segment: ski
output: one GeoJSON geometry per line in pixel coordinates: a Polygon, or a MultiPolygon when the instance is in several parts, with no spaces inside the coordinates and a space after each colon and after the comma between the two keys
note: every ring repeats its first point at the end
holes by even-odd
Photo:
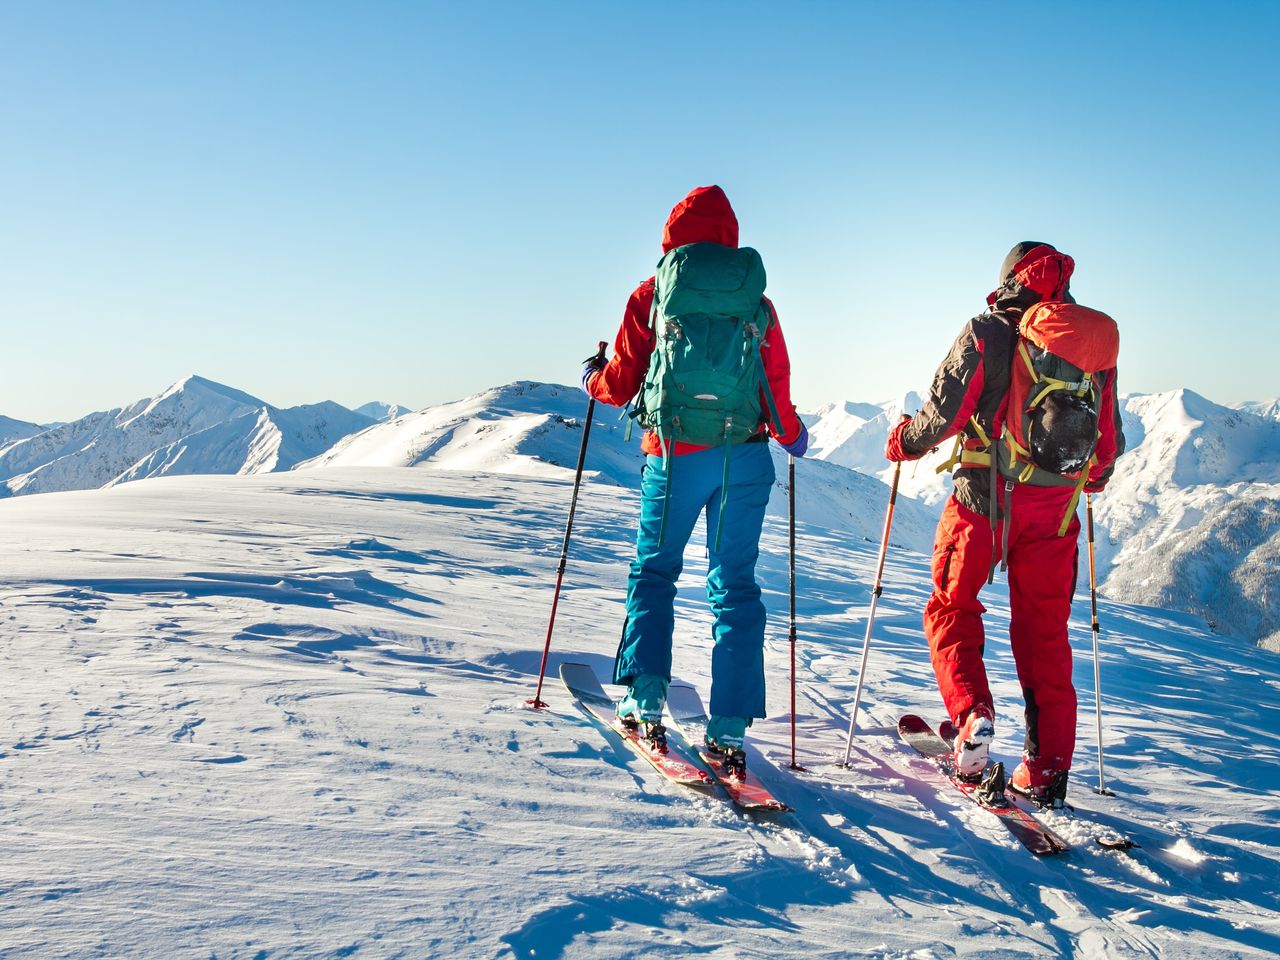
{"type": "Polygon", "coordinates": [[[1014,836],[1032,853],[1041,856],[1060,854],[1070,849],[1069,844],[1045,825],[1034,815],[1016,804],[1004,790],[996,797],[985,797],[980,794],[980,784],[966,782],[958,778],[951,764],[952,747],[921,718],[912,714],[900,718],[898,729],[900,737],[920,755],[933,761],[942,773],[971,801],[999,818],[1014,836]]]}
{"type": "Polygon", "coordinates": [[[559,671],[563,683],[578,703],[670,781],[687,786],[710,786],[713,780],[681,746],[668,740],[664,749],[658,749],[641,735],[639,728],[628,728],[616,716],[616,703],[605,691],[591,668],[587,664],[568,662],[561,664],[559,671]]]}
{"type": "MultiPolygon", "coordinates": [[[[1094,843],[1103,849],[1122,852],[1141,847],[1133,839],[1111,827],[1105,827],[1105,833],[1090,836],[1094,843]]],[[[1034,802],[1011,787],[1006,790],[1007,799],[1033,815],[1037,814],[1033,808],[1034,802]]],[[[1067,802],[1062,805],[1049,808],[1052,813],[1070,820],[1092,819],[1078,814],[1076,808],[1067,802]]],[[[953,747],[957,732],[950,720],[945,720],[938,726],[937,733],[948,745],[953,747]]]]}
{"type": "Polygon", "coordinates": [[[792,808],[774,796],[748,768],[744,777],[739,777],[729,770],[722,755],[705,747],[705,732],[709,721],[699,695],[693,687],[677,685],[669,687],[667,707],[674,723],[711,771],[716,781],[740,810],[756,812],[789,812],[792,808]]]}

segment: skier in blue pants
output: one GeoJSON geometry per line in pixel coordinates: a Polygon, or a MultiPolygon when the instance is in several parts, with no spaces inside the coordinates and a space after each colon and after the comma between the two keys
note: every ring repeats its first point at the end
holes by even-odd
{"type": "MultiPolygon", "coordinates": [[[[749,394],[759,394],[755,421],[734,439],[726,421],[723,440],[683,441],[679,417],[663,420],[663,410],[647,410],[641,511],[636,554],[628,580],[627,615],[615,665],[615,681],[630,688],[618,708],[621,718],[659,729],[672,669],[673,605],[685,549],[700,515],[706,514],[709,561],[707,593],[714,616],[709,745],[741,755],[746,729],[753,719],[765,716],[763,653],[765,610],[755,576],[763,518],[775,475],[768,444],[770,436],[795,457],[804,455],[809,437],[790,398],[790,362],[775,308],[763,293],[763,266],[759,266],[759,292],[728,320],[756,313],[748,328],[759,338],[743,355],[753,363],[749,394]],[[672,426],[655,429],[654,420],[672,426]]],[[[600,402],[622,407],[658,377],[648,377],[660,333],[691,343],[688,334],[696,321],[660,316],[659,305],[674,309],[680,298],[679,282],[659,292],[653,277],[633,291],[616,339],[614,356],[607,362],[593,358],[583,365],[583,390],[600,402]]],[[[663,254],[688,255],[690,264],[702,254],[711,263],[736,257],[723,248],[738,249],[738,222],[721,188],[697,187],[673,209],[664,229],[663,254]]],[[[743,248],[740,265],[749,273],[756,253],[743,248]]]]}
{"type": "Polygon", "coordinates": [[[756,718],[765,716],[763,645],[766,612],[755,576],[763,518],[776,473],[766,443],[753,441],[736,448],[731,461],[727,503],[720,519],[724,452],[713,447],[681,456],[675,467],[664,542],[658,543],[668,477],[660,456],[647,456],[642,481],[642,498],[637,547],[628,582],[626,623],[614,673],[621,680],[647,675],[670,677],[672,664],[673,604],[685,549],[699,517],[705,512],[709,558],[706,592],[715,618],[713,632],[711,714],[724,717],[756,718]],[[715,544],[717,529],[721,530],[719,550],[715,544]]]}

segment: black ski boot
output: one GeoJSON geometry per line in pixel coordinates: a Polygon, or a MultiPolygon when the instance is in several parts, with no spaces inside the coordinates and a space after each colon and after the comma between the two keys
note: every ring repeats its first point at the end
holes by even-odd
{"type": "Polygon", "coordinates": [[[1024,797],[1041,809],[1062,809],[1067,807],[1066,794],[1069,776],[1068,771],[1059,771],[1046,783],[1037,785],[1029,782],[1027,763],[1023,763],[1017,770],[1008,787],[1014,792],[1024,797]]]}

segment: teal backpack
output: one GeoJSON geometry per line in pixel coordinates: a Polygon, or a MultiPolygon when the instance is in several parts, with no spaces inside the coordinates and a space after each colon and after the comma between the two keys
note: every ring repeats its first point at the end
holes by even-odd
{"type": "MultiPolygon", "coordinates": [[[[727,496],[731,447],[747,440],[766,422],[761,396],[777,431],[779,419],[764,370],[761,347],[774,316],[764,298],[766,279],[763,263],[756,250],[703,242],[671,249],[657,265],[650,325],[656,340],[634,418],[658,435],[668,476],[667,498],[671,489],[672,446],[676,441],[704,446],[724,446],[725,456],[721,519],[727,496]]],[[[659,542],[665,537],[666,508],[665,502],[659,542]]]]}

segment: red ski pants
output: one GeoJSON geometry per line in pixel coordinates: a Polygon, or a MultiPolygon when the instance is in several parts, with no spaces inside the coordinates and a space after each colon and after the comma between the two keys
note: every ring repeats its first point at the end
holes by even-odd
{"type": "MultiPolygon", "coordinates": [[[[1056,770],[1069,770],[1075,742],[1077,702],[1071,679],[1072,657],[1067,627],[1077,574],[1079,519],[1073,517],[1064,536],[1056,535],[1072,493],[1069,489],[1016,486],[1013,491],[1008,546],[1008,580],[1010,603],[1010,643],[1026,705],[1026,739],[1024,752],[1056,770]]],[[[994,558],[998,563],[1004,520],[992,531],[989,519],[972,511],[950,497],[937,529],[932,562],[933,591],[924,613],[924,629],[940,691],[951,719],[959,725],[976,705],[993,706],[983,661],[984,642],[983,607],[978,598],[994,558]]]]}

